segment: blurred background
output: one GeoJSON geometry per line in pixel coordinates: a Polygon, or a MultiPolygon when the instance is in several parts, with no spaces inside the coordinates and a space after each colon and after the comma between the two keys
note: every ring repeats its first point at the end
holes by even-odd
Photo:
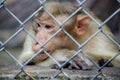
{"type": "MultiPolygon", "coordinates": [[[[87,0],[87,1],[84,5],[84,7],[88,8],[94,13],[103,21],[105,20],[111,15],[118,9],[120,8],[120,2],[119,4],[117,0],[87,0]]],[[[5,6],[11,11],[22,21],[23,21],[31,15],[35,10],[38,5],[39,7],[39,2],[36,0],[6,0],[5,2],[5,6]]],[[[0,41],[4,43],[6,41],[16,32],[17,32],[18,29],[20,29],[20,25],[7,11],[2,8],[0,8],[0,41]]],[[[11,52],[17,59],[18,54],[20,54],[22,47],[25,36],[25,32],[20,32],[19,35],[18,35],[14,38],[9,41],[5,46],[5,48],[9,50],[9,52],[11,52]]],[[[113,33],[116,37],[117,41],[120,43],[120,12],[112,18],[108,23],[107,21],[107,24],[113,33]]],[[[0,52],[0,63],[1,67],[3,65],[10,65],[12,61],[13,63],[14,61],[5,53],[4,55],[4,52],[0,52]],[[9,59],[7,60],[4,59],[9,59]]],[[[76,0],[68,0],[74,3],[72,4],[78,4],[74,1],[76,0]]],[[[64,0],[60,0],[58,1],[62,1],[64,0]]],[[[84,1],[82,0],[81,0],[79,1],[84,1]]]]}

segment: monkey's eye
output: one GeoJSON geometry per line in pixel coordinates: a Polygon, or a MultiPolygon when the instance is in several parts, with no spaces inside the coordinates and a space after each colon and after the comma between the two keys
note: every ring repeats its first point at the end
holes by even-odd
{"type": "Polygon", "coordinates": [[[41,26],[38,22],[37,25],[38,27],[42,27],[41,26]]]}
{"type": "Polygon", "coordinates": [[[54,26],[46,24],[45,27],[46,29],[50,29],[54,27],[54,26]]]}

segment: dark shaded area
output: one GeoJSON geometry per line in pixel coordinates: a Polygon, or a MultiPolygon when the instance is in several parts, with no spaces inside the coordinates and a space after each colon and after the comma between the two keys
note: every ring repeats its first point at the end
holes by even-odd
{"type": "MultiPolygon", "coordinates": [[[[100,0],[88,0],[86,5],[85,6],[87,7],[97,15],[98,17],[104,21],[105,20],[111,15],[118,9],[120,8],[120,2],[119,4],[117,0],[109,0],[111,1],[107,0],[102,1],[100,0]]],[[[109,26],[113,33],[119,33],[120,31],[120,12],[112,18],[107,24],[109,26]]]]}

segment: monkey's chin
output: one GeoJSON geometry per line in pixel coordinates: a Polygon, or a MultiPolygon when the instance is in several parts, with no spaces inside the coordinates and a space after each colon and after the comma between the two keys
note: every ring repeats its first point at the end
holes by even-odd
{"type": "MultiPolygon", "coordinates": [[[[38,60],[43,61],[49,57],[43,52],[41,52],[37,57],[38,60]]],[[[50,54],[52,53],[50,51],[46,51],[50,54]]]]}

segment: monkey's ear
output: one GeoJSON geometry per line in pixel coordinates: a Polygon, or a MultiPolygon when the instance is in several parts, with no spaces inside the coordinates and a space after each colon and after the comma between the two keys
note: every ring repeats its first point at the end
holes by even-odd
{"type": "Polygon", "coordinates": [[[80,35],[84,34],[87,30],[88,28],[89,23],[90,25],[90,18],[88,16],[84,15],[82,16],[78,16],[77,21],[75,28],[75,32],[79,35],[80,35]]]}

